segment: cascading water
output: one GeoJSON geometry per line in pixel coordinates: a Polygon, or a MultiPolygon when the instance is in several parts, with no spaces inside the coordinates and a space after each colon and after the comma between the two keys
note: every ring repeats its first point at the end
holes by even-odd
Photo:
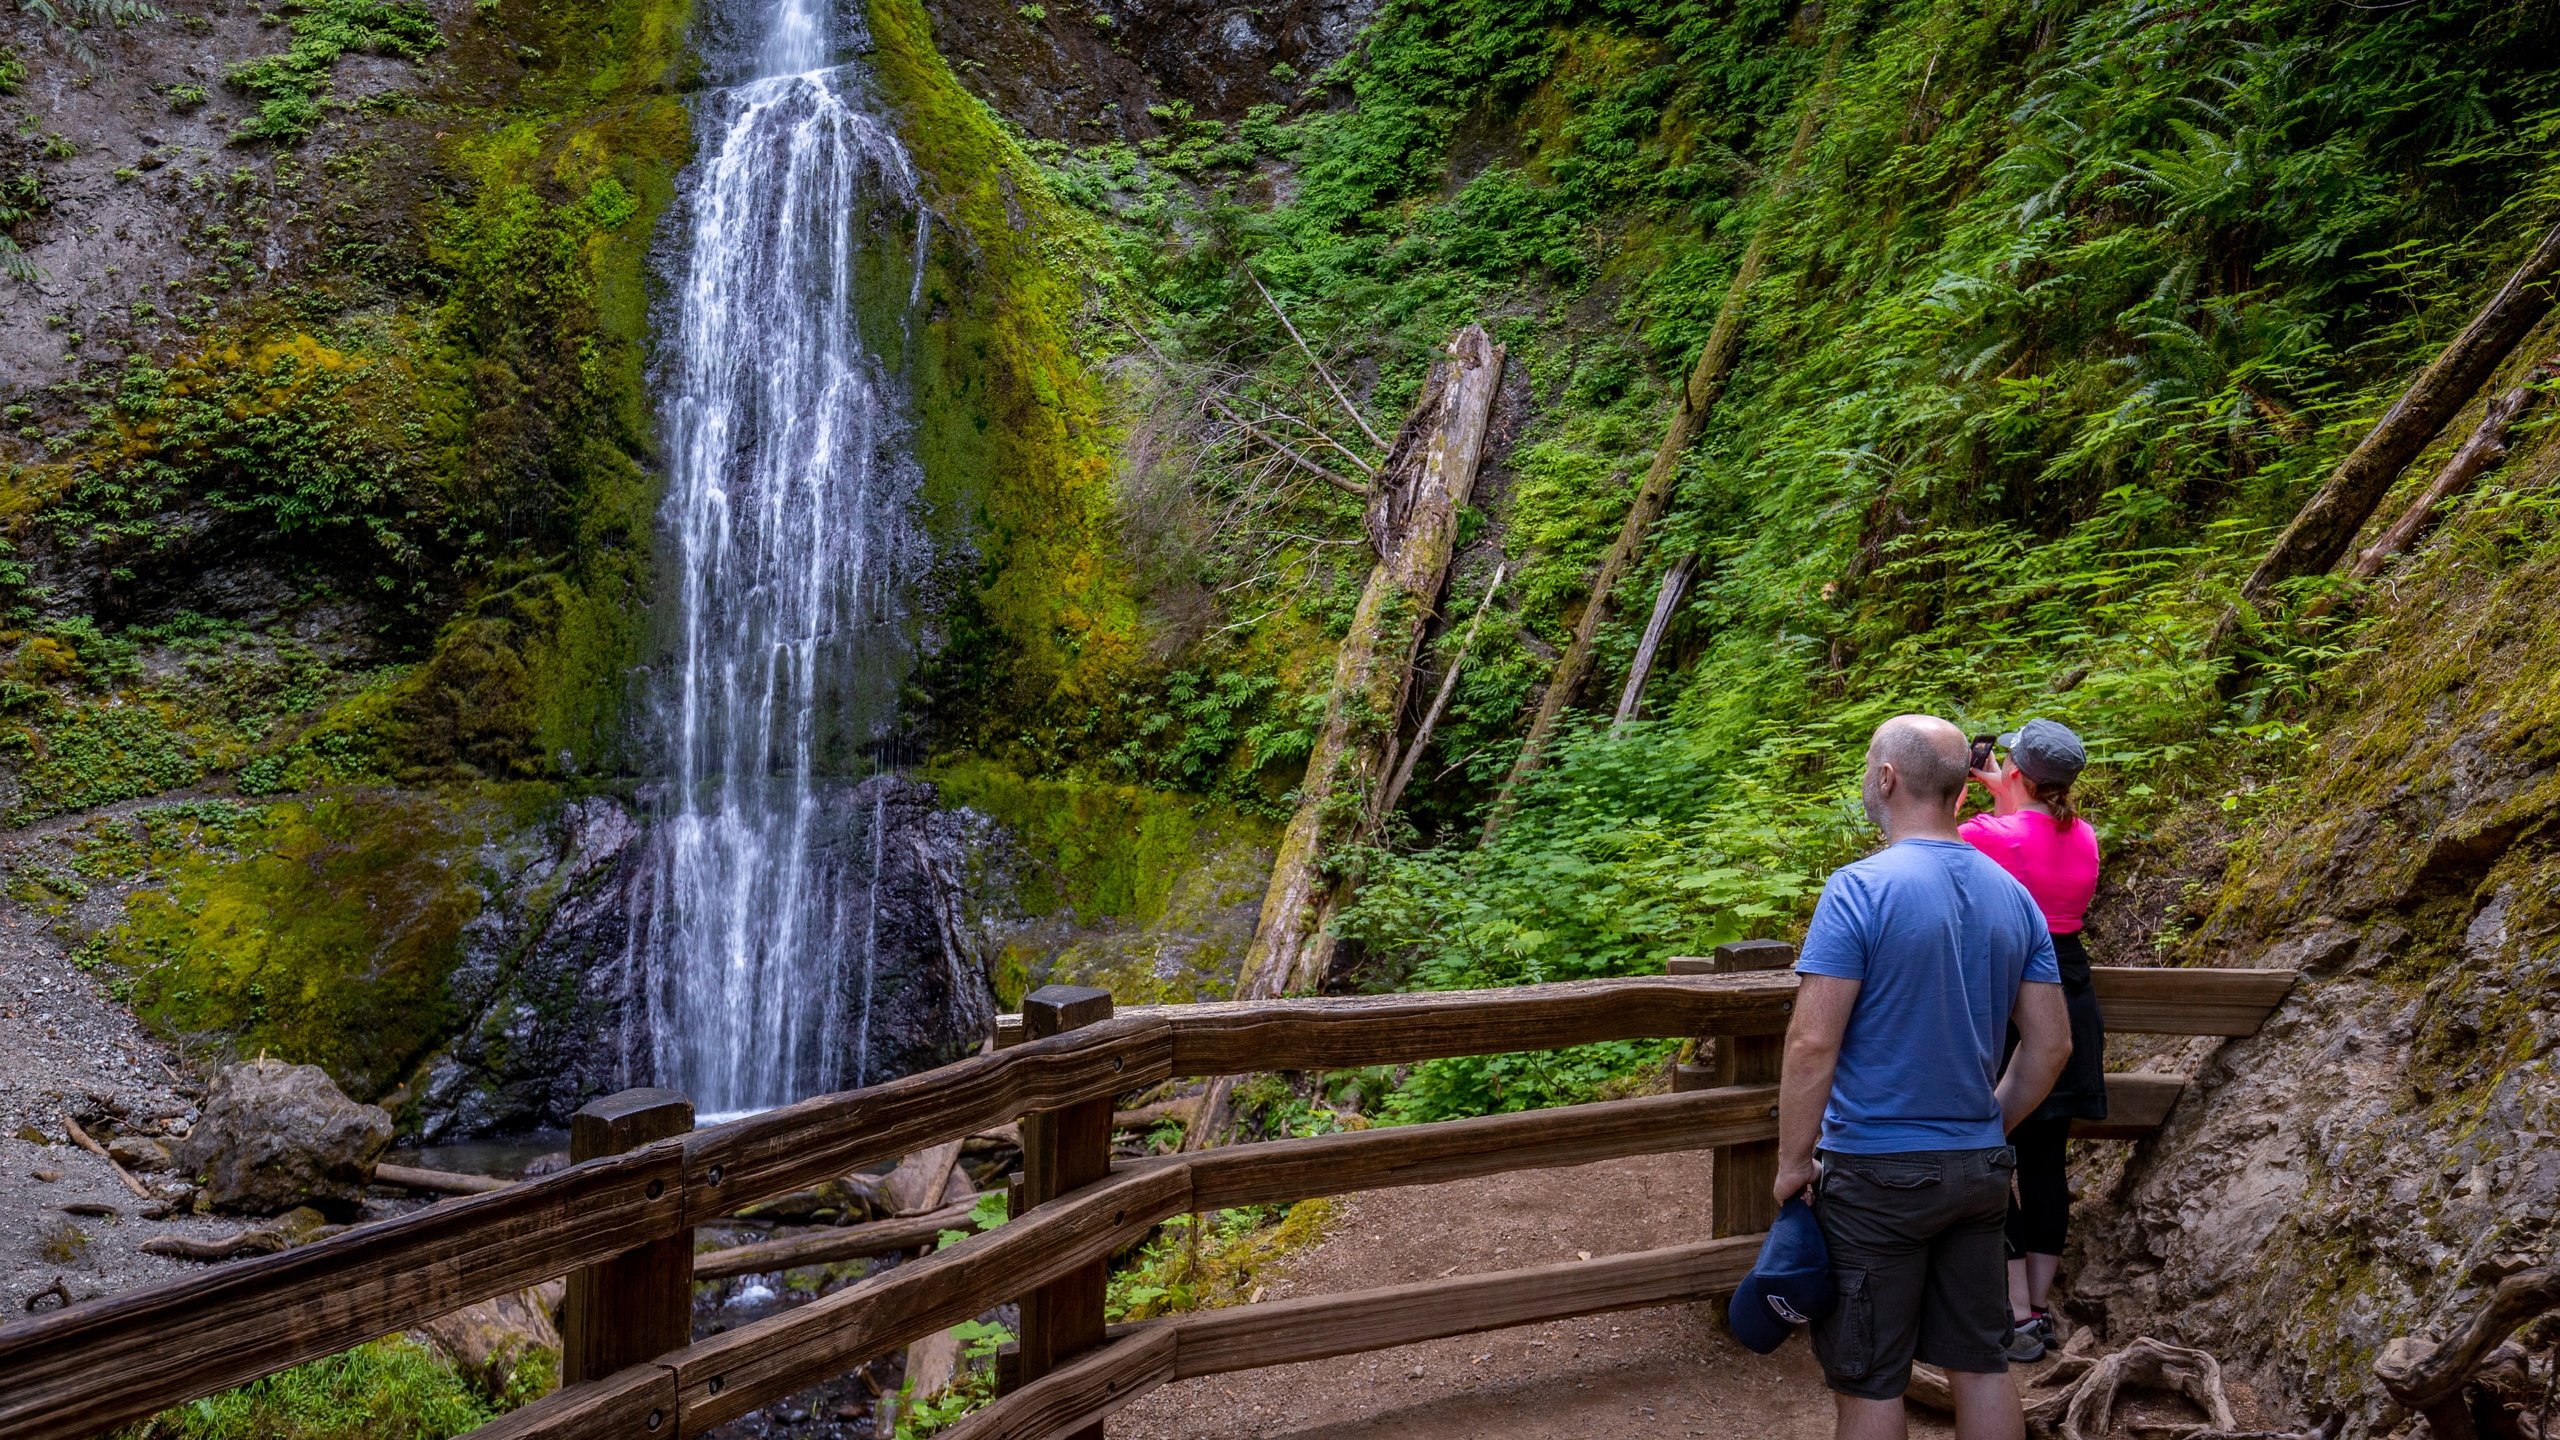
{"type": "Polygon", "coordinates": [[[912,659],[906,597],[922,558],[902,378],[922,278],[926,219],[909,159],[891,130],[865,110],[861,75],[824,0],[772,0],[734,84],[704,93],[697,114],[701,153],[684,196],[685,244],[662,339],[671,487],[665,513],[675,630],[654,703],[669,769],[631,925],[658,1081],[685,1090],[707,1115],[750,1111],[871,1079],[869,1007],[885,829],[880,786],[860,798],[851,789],[891,731],[897,688],[912,659]]]}

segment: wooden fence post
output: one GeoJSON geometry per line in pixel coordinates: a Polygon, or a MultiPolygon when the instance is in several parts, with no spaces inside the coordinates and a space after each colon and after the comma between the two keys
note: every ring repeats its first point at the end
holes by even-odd
{"type": "MultiPolygon", "coordinates": [[[[691,1339],[693,1240],[687,1229],[569,1274],[562,1319],[564,1385],[594,1380],[687,1345],[691,1339]]],[[[661,1088],[635,1088],[592,1101],[573,1115],[570,1153],[574,1162],[621,1154],[694,1129],[693,1103],[681,1093],[661,1088]]],[[[656,1199],[658,1182],[652,1182],[650,1196],[656,1199]]]]}
{"type": "MultiPolygon", "coordinates": [[[[1113,1099],[1105,1097],[1023,1117],[1021,1126],[1025,1158],[1021,1199],[1027,1209],[1047,1202],[1069,1191],[1105,1178],[1110,1170],[1113,1099]]],[[[1100,1260],[1087,1265],[1022,1298],[1019,1381],[1036,1380],[1102,1342],[1108,1261],[1100,1260]]],[[[1114,1009],[1108,990],[1049,984],[1024,997],[1022,1012],[1028,1038],[1040,1039],[1109,1019],[1114,1009]]],[[[1102,1440],[1102,1426],[1097,1423],[1062,1440],[1102,1440]]]]}
{"type": "MultiPolygon", "coordinates": [[[[1722,1146],[1715,1149],[1710,1191],[1710,1232],[1713,1239],[1764,1232],[1775,1220],[1777,1205],[1771,1192],[1776,1178],[1777,1144],[1772,1140],[1722,1146]]],[[[1784,1035],[1714,1037],[1712,1056],[1702,1052],[1699,1064],[1680,1066],[1674,1077],[1675,1092],[1736,1085],[1776,1083],[1780,1078],[1784,1048],[1784,1035]]],[[[1795,947],[1776,940],[1739,941],[1716,947],[1712,959],[1676,956],[1667,967],[1672,974],[1728,974],[1789,968],[1795,960],[1795,947]]]]}

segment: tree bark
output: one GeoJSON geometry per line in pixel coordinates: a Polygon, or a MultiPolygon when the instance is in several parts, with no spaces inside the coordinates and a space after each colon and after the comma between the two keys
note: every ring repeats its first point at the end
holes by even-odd
{"type": "Polygon", "coordinates": [[[1441,685],[1380,799],[1370,820],[1370,828],[1375,831],[1394,812],[1422,754],[1454,694],[1460,671],[1474,644],[1484,620],[1506,576],[1508,564],[1498,566],[1450,664],[1441,685]]]}
{"type": "MultiPolygon", "coordinates": [[[[1254,938],[1240,967],[1236,999],[1266,999],[1321,983],[1335,946],[1322,921],[1344,901],[1328,869],[1338,847],[1364,830],[1375,790],[1391,764],[1390,752],[1427,622],[1447,576],[1460,514],[1471,496],[1505,356],[1479,326],[1469,325],[1451,342],[1448,361],[1436,369],[1422,404],[1400,431],[1369,502],[1365,522],[1377,560],[1338,654],[1322,729],[1312,750],[1292,820],[1282,837],[1254,938]]],[[[1222,1076],[1205,1094],[1186,1146],[1196,1149],[1224,1128],[1231,1080],[1222,1076]]]]}
{"type": "MultiPolygon", "coordinates": [[[[1669,425],[1622,524],[1620,534],[1602,560],[1571,641],[1549,681],[1520,752],[1489,813],[1483,839],[1489,844],[1514,806],[1518,786],[1542,764],[1553,730],[1589,677],[1598,628],[1606,616],[1614,587],[1638,557],[1649,529],[1670,504],[1682,455],[1710,417],[1738,360],[1748,299],[1764,265],[1774,220],[1765,216],[1750,239],[1706,344],[1684,386],[1669,425]]],[[[1845,28],[1835,40],[1773,189],[1773,200],[1791,185],[1814,136],[1849,36],[1845,28]]]]}
{"type": "MultiPolygon", "coordinates": [[[[2554,273],[2560,273],[2560,226],[2555,226],[2466,326],[2418,376],[2301,509],[2240,589],[2242,605],[2260,604],[2282,580],[2327,571],[2339,561],[2400,474],[2492,375],[2502,360],[2552,306],[2554,273]]],[[[2220,620],[2209,649],[2221,651],[2239,624],[2237,607],[2220,620]]]]}
{"type": "Polygon", "coordinates": [[[1683,557],[1666,572],[1658,592],[1656,604],[1633,661],[1612,725],[1613,734],[1635,718],[1661,643],[1687,589],[1697,558],[1693,555],[1683,557]]]}
{"type": "Polygon", "coordinates": [[[2408,549],[2438,506],[2466,490],[2479,477],[2508,454],[2508,432],[2538,398],[2538,386],[2560,371],[2560,353],[2555,353],[2534,365],[2519,384],[2494,400],[2461,449],[2449,460],[2431,484],[2388,530],[2361,554],[2349,573],[2357,579],[2371,579],[2392,555],[2408,549]]]}

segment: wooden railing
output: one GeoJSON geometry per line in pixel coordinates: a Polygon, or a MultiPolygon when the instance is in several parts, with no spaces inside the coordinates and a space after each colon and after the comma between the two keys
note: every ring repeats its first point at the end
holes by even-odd
{"type": "MultiPolygon", "coordinates": [[[[1149,1008],[1110,1015],[1107,995],[1050,987],[1025,1006],[1032,1038],[934,1071],[640,1144],[495,1193],[453,1200],[296,1249],[84,1304],[0,1331],[0,1435],[15,1440],[78,1440],[161,1409],[413,1326],[467,1304],[570,1273],[634,1318],[689,1294],[690,1232],[746,1206],[1022,1117],[1027,1156],[1022,1214],[1008,1223],[805,1305],[659,1354],[632,1350],[627,1332],[586,1346],[587,1364],[621,1367],[572,1384],[476,1432],[481,1438],[692,1436],[1011,1300],[1023,1301],[1022,1385],[966,1423],[968,1436],[1073,1434],[1163,1380],[1727,1292],[1747,1270],[1759,1240],[1705,1215],[1708,1242],[1578,1264],[1181,1317],[1103,1332],[1100,1277],[1109,1257],[1181,1214],[1650,1153],[1718,1148],[1719,1168],[1775,1137],[1775,1087],[1761,1080],[1597,1104],[1110,1163],[1109,1114],[1114,1097],[1179,1076],[1336,1069],[1654,1037],[1775,1037],[1786,1028],[1794,975],[1742,970],[1456,992],[1149,1008]]],[[[2177,1034],[2246,1034],[2280,1001],[2292,973],[2266,971],[2100,971],[2113,1027],[2177,1034]]],[[[613,1123],[645,1133],[666,1102],[612,1097],[580,1122],[609,1146],[613,1123]]]]}

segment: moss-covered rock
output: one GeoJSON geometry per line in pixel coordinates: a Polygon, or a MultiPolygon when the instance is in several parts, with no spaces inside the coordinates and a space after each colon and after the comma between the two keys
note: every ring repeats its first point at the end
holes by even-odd
{"type": "MultiPolygon", "coordinates": [[[[2360,1426],[2374,1419],[2369,1363],[2387,1340],[2473,1305],[2509,1255],[2546,1256],[2560,1193],[2560,1085],[2551,1057],[2560,1046],[2560,849],[2552,822],[2560,812],[2560,527],[2531,489],[2494,494],[2461,518],[2385,594],[2297,763],[2261,784],[2244,778],[2210,802],[2229,839],[2219,863],[2170,914],[2168,954],[2191,963],[2295,967],[2304,978],[2259,1036],[2168,1058],[2197,1077],[2160,1138],[2125,1156],[2095,1156],[2073,1290],[2114,1332],[2174,1335],[2245,1365],[2304,1410],[2350,1405],[2360,1426]]],[[[2509,463],[2527,476],[2560,458],[2549,445],[2509,463]]]]}
{"type": "Polygon", "coordinates": [[[486,905],[477,854],[493,835],[520,829],[557,801],[553,792],[539,788],[460,800],[398,791],[358,790],[268,805],[216,826],[188,816],[148,826],[160,880],[129,899],[126,921],[93,941],[93,954],[116,969],[137,1012],[157,1028],[196,1047],[318,1064],[352,1096],[372,1101],[385,1095],[458,1022],[446,979],[462,955],[462,935],[486,905]]]}
{"type": "Polygon", "coordinates": [[[1103,271],[1104,240],[1092,220],[1056,202],[1037,169],[950,71],[918,0],[871,0],[872,68],[921,176],[938,221],[924,281],[929,312],[915,384],[917,454],[925,475],[924,499],[949,594],[945,645],[917,679],[911,701],[936,728],[937,746],[975,748],[1032,768],[1083,753],[1077,737],[1089,711],[1112,700],[1133,676],[1154,667],[1145,653],[1139,610],[1113,531],[1116,418],[1075,327],[1101,320],[1087,287],[1103,271]]]}
{"type": "Polygon", "coordinates": [[[1108,987],[1122,1004],[1226,998],[1258,915],[1277,826],[1224,806],[1141,787],[1023,777],[985,761],[959,761],[932,771],[943,804],[989,817],[1003,829],[1005,851],[980,886],[1003,891],[1001,916],[993,917],[993,974],[1001,1001],[1012,1006],[1030,989],[1050,981],[1108,987]]]}

